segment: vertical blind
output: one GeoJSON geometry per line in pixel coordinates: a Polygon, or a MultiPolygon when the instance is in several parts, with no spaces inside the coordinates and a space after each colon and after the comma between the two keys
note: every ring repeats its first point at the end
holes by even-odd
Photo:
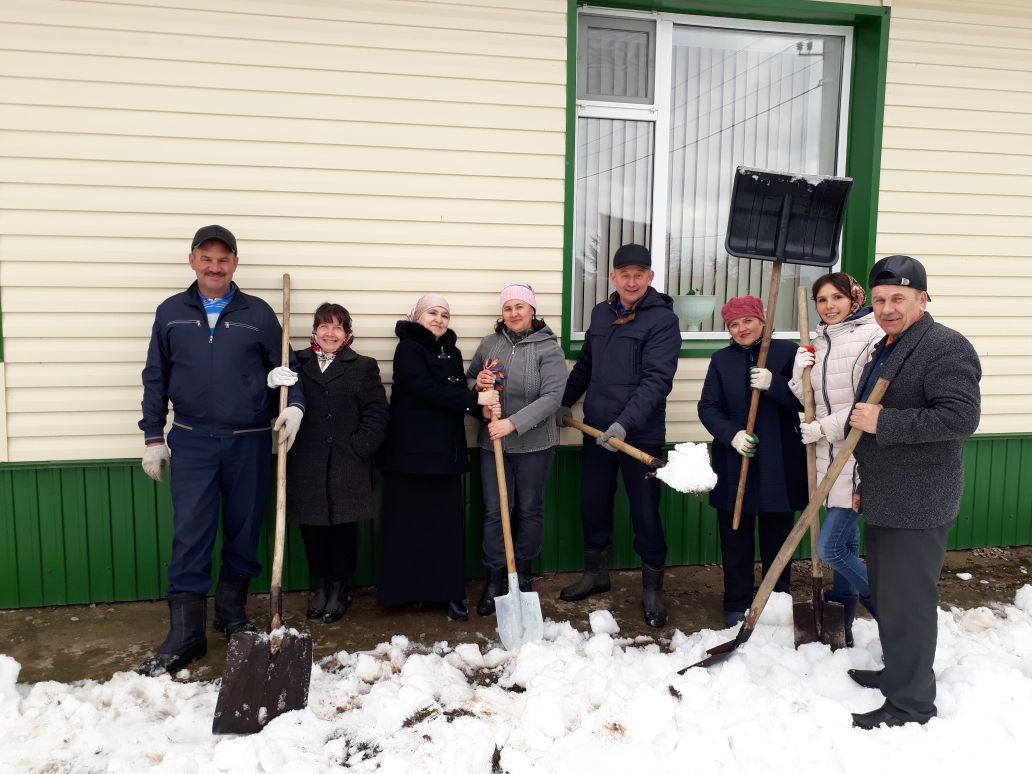
{"type": "MultiPolygon", "coordinates": [[[[771,262],[728,257],[724,247],[734,168],[741,165],[802,174],[834,174],[841,61],[841,39],[675,26],[672,54],[667,290],[672,296],[691,292],[716,295],[715,313],[702,330],[722,330],[719,309],[728,298],[749,293],[767,299],[771,262]]],[[[779,296],[792,299],[798,282],[812,283],[823,269],[785,264],[779,296]]],[[[781,304],[774,325],[779,330],[795,329],[795,305],[781,304]]]]}

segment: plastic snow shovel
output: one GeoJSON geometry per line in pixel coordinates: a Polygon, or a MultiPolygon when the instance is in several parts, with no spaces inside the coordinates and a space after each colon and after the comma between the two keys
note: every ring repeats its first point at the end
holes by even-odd
{"type": "MultiPolygon", "coordinates": [[[[223,676],[212,725],[213,734],[245,734],[260,732],[268,722],[283,713],[304,708],[307,704],[312,665],[312,641],[310,635],[285,627],[282,618],[282,576],[285,530],[286,463],[287,449],[282,440],[277,455],[275,544],[270,593],[271,617],[268,633],[238,632],[233,635],[228,645],[223,676]]],[[[283,274],[283,324],[281,359],[282,365],[289,365],[289,275],[283,274]]],[[[282,386],[280,390],[279,413],[286,408],[288,387],[282,386]]]]}
{"type": "Polygon", "coordinates": [[[493,444],[499,495],[500,513],[508,576],[508,593],[494,598],[498,633],[503,646],[508,650],[512,650],[526,643],[539,640],[543,637],[543,620],[538,592],[520,592],[518,577],[516,570],[509,511],[508,490],[505,477],[503,451],[501,439],[494,439],[493,444]]]}
{"type": "MultiPolygon", "coordinates": [[[[627,443],[616,438],[609,438],[608,443],[620,451],[629,455],[648,467],[655,469],[662,467],[666,464],[663,460],[657,458],[627,443]]],[[[603,432],[570,417],[563,417],[563,424],[577,430],[590,437],[599,438],[603,435],[603,432]]]]}
{"type": "MultiPolygon", "coordinates": [[[[725,247],[728,254],[741,258],[773,261],[764,329],[756,367],[765,369],[773,330],[783,262],[830,267],[836,262],[843,217],[852,179],[820,175],[800,175],[739,167],[735,176],[725,247]]],[[[733,529],[739,529],[750,462],[750,457],[743,457],[732,522],[733,529]]],[[[745,430],[751,436],[754,432],[761,391],[753,389],[745,430]]]]}
{"type": "MultiPolygon", "coordinates": [[[[825,602],[823,593],[824,583],[822,568],[817,552],[819,530],[818,519],[813,519],[810,529],[811,576],[811,599],[807,602],[794,602],[793,607],[793,616],[795,647],[808,643],[821,642],[828,645],[834,650],[845,646],[844,608],[840,602],[825,602]]],[[[811,367],[806,367],[802,375],[804,422],[812,422],[815,417],[815,404],[813,390],[810,379],[811,367]]],[[[804,346],[809,340],[808,308],[805,288],[799,287],[797,296],[800,336],[800,344],[804,346]]],[[[808,485],[809,496],[812,500],[816,487],[816,444],[806,444],[808,485]]]]}
{"type": "MultiPolygon", "coordinates": [[[[787,565],[805,533],[818,517],[820,508],[863,434],[862,430],[853,427],[832,462],[825,476],[810,499],[809,503],[789,534],[763,579],[735,639],[708,649],[708,657],[677,672],[683,675],[688,669],[699,666],[705,667],[720,662],[749,639],[781,573],[787,565]]],[[[889,379],[879,377],[867,401],[870,404],[879,404],[889,385],[889,379]]]]}

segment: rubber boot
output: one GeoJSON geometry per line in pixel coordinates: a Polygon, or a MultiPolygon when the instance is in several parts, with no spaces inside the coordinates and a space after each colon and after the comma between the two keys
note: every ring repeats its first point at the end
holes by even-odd
{"type": "Polygon", "coordinates": [[[328,589],[328,582],[326,578],[312,576],[311,591],[309,605],[306,612],[306,617],[311,620],[321,619],[326,612],[328,589]]]}
{"type": "Polygon", "coordinates": [[[175,593],[168,596],[170,628],[165,640],[158,648],[157,653],[146,660],[136,671],[143,676],[158,676],[166,673],[173,674],[192,661],[205,655],[207,649],[205,632],[206,622],[207,600],[205,596],[187,593],[175,593]]]}
{"type": "Polygon", "coordinates": [[[577,582],[562,589],[558,598],[564,601],[578,601],[595,594],[604,593],[610,591],[609,566],[609,548],[602,550],[586,549],[584,555],[584,571],[582,576],[577,582]]]}
{"type": "Polygon", "coordinates": [[[213,628],[218,631],[223,632],[229,639],[234,633],[242,631],[256,631],[255,627],[249,621],[246,614],[246,601],[250,581],[249,577],[237,575],[229,572],[223,568],[220,573],[219,579],[215,591],[213,628]]]}
{"type": "Polygon", "coordinates": [[[326,580],[327,587],[325,612],[322,617],[323,623],[334,623],[342,618],[350,606],[350,597],[347,583],[343,580],[326,580]]]}
{"type": "Polygon", "coordinates": [[[667,624],[667,613],[662,594],[664,571],[663,566],[654,567],[643,562],[642,571],[643,599],[642,606],[645,623],[652,628],[661,628],[667,624]]]}
{"type": "Polygon", "coordinates": [[[839,594],[829,590],[824,593],[824,598],[826,602],[840,603],[843,608],[844,638],[846,647],[853,647],[854,643],[852,628],[855,617],[858,602],[858,598],[856,594],[839,594]]]}
{"type": "Polygon", "coordinates": [[[532,568],[532,560],[517,560],[516,565],[518,580],[518,584],[520,592],[532,592],[532,579],[533,575],[532,568]]]}
{"type": "Polygon", "coordinates": [[[481,616],[488,616],[495,613],[495,603],[494,598],[505,593],[506,588],[507,572],[506,567],[500,568],[489,568],[487,578],[481,595],[476,607],[477,613],[481,616]]]}

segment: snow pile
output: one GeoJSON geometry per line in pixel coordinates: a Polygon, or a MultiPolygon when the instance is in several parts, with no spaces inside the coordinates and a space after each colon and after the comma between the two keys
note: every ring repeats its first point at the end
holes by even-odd
{"type": "Polygon", "coordinates": [[[717,482],[717,476],[711,467],[706,444],[686,442],[675,445],[668,457],[667,464],[656,471],[656,477],[679,492],[700,494],[712,490],[717,482]]]}
{"type": "Polygon", "coordinates": [[[866,732],[851,728],[850,712],[868,711],[882,704],[881,693],[854,685],[845,670],[877,667],[881,659],[876,625],[864,619],[855,623],[856,648],[833,652],[817,643],[794,650],[790,597],[773,595],[750,640],[717,667],[675,671],[702,658],[706,649],[734,637],[734,630],[676,633],[667,649],[646,638],[621,638],[614,616],[604,610],[590,613],[591,632],[578,632],[567,622],[546,622],[543,640],[510,652],[469,643],[425,647],[398,636],[368,652],[342,652],[314,667],[309,708],[275,718],[259,735],[215,738],[209,733],[218,683],[185,683],[121,673],[104,683],[16,685],[18,664],[0,656],[0,770],[99,772],[328,772],[509,772],[513,774],[556,772],[854,772],[863,770],[959,772],[1010,770],[1028,755],[1027,728],[1032,708],[1032,585],[1019,590],[1015,605],[939,612],[938,717],[926,725],[866,732]]]}

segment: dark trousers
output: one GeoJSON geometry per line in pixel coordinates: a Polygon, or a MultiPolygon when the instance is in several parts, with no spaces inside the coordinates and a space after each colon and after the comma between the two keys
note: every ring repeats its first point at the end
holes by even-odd
{"type": "Polygon", "coordinates": [[[171,560],[168,569],[168,593],[208,594],[211,584],[212,552],[216,537],[221,505],[223,533],[221,556],[223,569],[236,575],[252,578],[261,573],[261,565],[256,558],[257,543],[265,511],[271,473],[271,432],[254,433],[231,437],[215,438],[172,427],[167,440],[171,455],[170,469],[174,535],[171,560]]]}
{"type": "MultiPolygon", "coordinates": [[[[621,452],[611,452],[598,445],[594,439],[585,437],[582,452],[581,490],[581,515],[586,549],[601,550],[610,546],[613,526],[613,508],[618,471],[622,476],[630,507],[630,513],[634,534],[634,548],[644,562],[657,567],[665,565],[667,549],[659,513],[660,483],[657,479],[644,477],[650,469],[632,457],[621,452]]],[[[659,459],[663,449],[659,446],[640,446],[641,450],[659,459]]]]}
{"type": "Polygon", "coordinates": [[[868,524],[865,533],[870,583],[878,613],[878,624],[885,668],[879,684],[889,711],[905,720],[924,721],[936,715],[935,701],[936,689],[933,665],[937,641],[938,580],[944,561],[948,535],[953,526],[952,522],[943,526],[923,530],[880,527],[868,524]]]}
{"type": "Polygon", "coordinates": [[[314,577],[331,580],[348,581],[354,573],[357,563],[357,522],[331,525],[299,525],[310,573],[314,577]]]}
{"type": "MultiPolygon", "coordinates": [[[[724,580],[724,610],[728,612],[743,612],[749,608],[753,597],[755,550],[755,534],[758,530],[762,570],[765,576],[793,526],[794,512],[766,512],[758,514],[742,513],[738,531],[732,528],[733,512],[720,510],[718,514],[718,520],[724,580]]],[[[789,593],[791,566],[790,561],[779,577],[773,591],[789,593]]]]}
{"type": "MultiPolygon", "coordinates": [[[[514,454],[503,454],[510,517],[517,507],[519,514],[518,527],[513,537],[516,560],[531,560],[539,554],[542,540],[544,515],[544,492],[556,450],[552,447],[544,450],[514,454]]],[[[494,451],[480,449],[480,458],[483,498],[485,507],[483,544],[484,562],[487,569],[504,569],[506,564],[500,513],[500,499],[494,451]]]]}

